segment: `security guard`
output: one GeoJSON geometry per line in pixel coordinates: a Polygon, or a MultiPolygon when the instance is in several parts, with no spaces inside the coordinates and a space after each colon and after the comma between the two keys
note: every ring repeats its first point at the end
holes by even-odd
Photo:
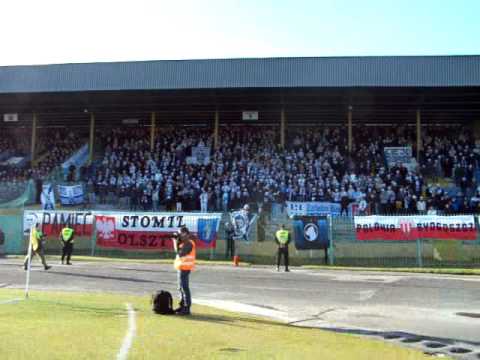
{"type": "Polygon", "coordinates": [[[61,230],[59,238],[62,244],[62,252],[61,263],[63,266],[65,258],[66,256],[66,263],[67,265],[71,265],[70,259],[73,252],[74,236],[74,230],[67,226],[61,230]]]}
{"type": "Polygon", "coordinates": [[[180,315],[190,315],[191,299],[191,294],[189,286],[189,278],[191,271],[193,271],[195,266],[196,252],[196,246],[187,227],[184,226],[180,228],[180,232],[174,236],[173,241],[174,249],[176,253],[176,257],[174,262],[174,266],[178,273],[178,286],[181,299],[179,308],[174,311],[180,315]]]}
{"type": "Polygon", "coordinates": [[[291,240],[291,237],[289,231],[285,229],[285,225],[282,224],[280,229],[276,232],[275,237],[276,243],[278,244],[277,261],[277,271],[281,270],[280,269],[281,258],[283,255],[284,259],[285,272],[289,272],[288,265],[289,267],[289,257],[288,246],[291,240]]]}
{"type": "MultiPolygon", "coordinates": [[[[44,236],[40,228],[40,223],[36,223],[35,226],[31,229],[30,234],[31,254],[31,259],[36,253],[40,258],[45,270],[48,270],[52,267],[47,265],[44,254],[44,236]]],[[[28,253],[24,261],[24,270],[28,269],[29,258],[28,253]]]]}

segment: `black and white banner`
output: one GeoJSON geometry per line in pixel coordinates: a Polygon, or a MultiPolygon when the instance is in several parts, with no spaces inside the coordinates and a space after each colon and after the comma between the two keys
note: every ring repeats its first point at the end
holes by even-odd
{"type": "Polygon", "coordinates": [[[323,249],[328,248],[330,243],[329,236],[329,226],[328,219],[325,215],[324,217],[298,217],[293,221],[294,239],[296,250],[319,249],[323,249]]]}
{"type": "Polygon", "coordinates": [[[240,210],[238,211],[230,212],[231,222],[234,228],[234,238],[238,240],[242,240],[249,241],[249,237],[251,232],[252,225],[256,219],[256,215],[251,215],[248,211],[244,210],[240,210]]]}

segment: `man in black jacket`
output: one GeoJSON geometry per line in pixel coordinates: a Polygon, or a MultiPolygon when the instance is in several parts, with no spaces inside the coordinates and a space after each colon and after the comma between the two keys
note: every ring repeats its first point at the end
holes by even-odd
{"type": "Polygon", "coordinates": [[[235,255],[235,251],[234,232],[235,234],[234,226],[230,223],[232,222],[226,222],[225,225],[226,246],[226,248],[225,258],[233,258],[235,255]]]}

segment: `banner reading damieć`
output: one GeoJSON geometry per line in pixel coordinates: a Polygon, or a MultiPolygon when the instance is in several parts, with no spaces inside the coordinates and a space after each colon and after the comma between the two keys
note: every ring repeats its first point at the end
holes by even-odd
{"type": "Polygon", "coordinates": [[[31,227],[35,225],[37,222],[41,224],[43,233],[48,237],[58,237],[62,228],[68,225],[73,228],[77,236],[91,236],[93,229],[93,213],[89,211],[44,211],[26,210],[24,213],[23,223],[24,235],[28,235],[31,227]]]}

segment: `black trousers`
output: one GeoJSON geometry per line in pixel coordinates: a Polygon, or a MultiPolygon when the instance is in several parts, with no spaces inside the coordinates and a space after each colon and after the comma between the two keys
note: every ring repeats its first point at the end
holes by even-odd
{"type": "Polygon", "coordinates": [[[70,263],[70,259],[73,252],[73,243],[69,242],[63,242],[63,244],[61,261],[63,264],[66,256],[66,260],[67,264],[70,263]]]}
{"type": "Polygon", "coordinates": [[[280,247],[278,248],[277,257],[277,270],[280,266],[281,262],[281,258],[283,255],[284,260],[285,270],[288,270],[289,262],[289,256],[288,247],[280,247]]]}
{"type": "Polygon", "coordinates": [[[228,258],[233,258],[235,254],[235,243],[233,238],[227,238],[226,251],[225,257],[228,258]]]}

